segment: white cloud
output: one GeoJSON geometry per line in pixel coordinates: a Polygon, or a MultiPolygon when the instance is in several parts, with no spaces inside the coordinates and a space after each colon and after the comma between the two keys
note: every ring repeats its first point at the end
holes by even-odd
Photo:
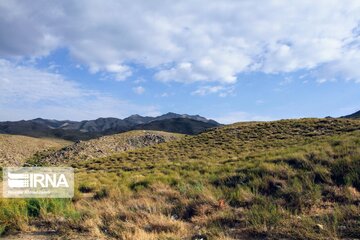
{"type": "Polygon", "coordinates": [[[317,79],[316,82],[320,84],[327,82],[327,79],[323,78],[319,79],[317,79]]]}
{"type": "Polygon", "coordinates": [[[132,71],[131,71],[130,67],[126,66],[127,65],[115,64],[110,64],[105,67],[106,71],[110,72],[115,74],[115,79],[119,81],[123,81],[124,80],[132,75],[132,71]]]}
{"type": "Polygon", "coordinates": [[[166,98],[172,96],[176,95],[175,94],[174,92],[162,92],[164,93],[156,94],[155,97],[158,98],[166,98]]]}
{"type": "Polygon", "coordinates": [[[0,59],[0,120],[8,120],[29,119],[39,117],[61,119],[67,118],[73,120],[93,119],[102,116],[124,117],[132,114],[134,109],[140,114],[149,115],[158,115],[157,107],[152,106],[140,106],[111,96],[101,92],[85,89],[74,82],[66,79],[61,75],[37,69],[27,66],[18,66],[6,60],[0,59]]]}
{"type": "Polygon", "coordinates": [[[220,50],[210,49],[209,53],[206,54],[208,55],[190,62],[181,62],[172,68],[160,70],[155,76],[158,80],[167,82],[168,81],[187,82],[206,81],[221,82],[230,84],[236,82],[237,78],[236,74],[239,72],[244,71],[250,62],[250,58],[238,52],[234,49],[229,51],[225,50],[220,50]]]}
{"type": "Polygon", "coordinates": [[[343,55],[341,59],[335,60],[323,65],[320,69],[315,76],[319,78],[321,83],[330,81],[334,81],[337,79],[343,79],[347,81],[354,81],[360,84],[360,49],[352,47],[346,51],[343,55]]]}
{"type": "Polygon", "coordinates": [[[141,86],[136,86],[138,87],[134,87],[133,90],[136,94],[140,95],[144,93],[145,92],[145,88],[141,86]]]}
{"type": "Polygon", "coordinates": [[[196,95],[203,96],[210,94],[218,94],[218,96],[223,97],[230,96],[228,95],[233,95],[234,93],[235,88],[232,86],[228,87],[228,86],[217,85],[219,86],[204,86],[200,87],[196,90],[191,93],[192,95],[196,95]]]}
{"type": "Polygon", "coordinates": [[[44,56],[56,48],[64,47],[83,65],[87,66],[92,72],[103,71],[111,73],[116,80],[123,80],[134,74],[130,64],[136,64],[156,70],[155,77],[161,81],[194,82],[194,81],[230,83],[236,82],[238,73],[253,71],[261,71],[267,73],[289,72],[301,69],[313,69],[327,64],[337,71],[333,74],[343,74],[350,80],[359,79],[357,55],[359,44],[353,50],[346,47],[358,34],[357,28],[360,18],[360,1],[352,0],[284,1],[280,0],[236,1],[227,0],[219,1],[198,0],[190,1],[179,1],[155,0],[150,2],[145,0],[140,1],[110,0],[105,3],[94,0],[65,1],[51,2],[39,0],[35,1],[17,1],[3,0],[0,4],[0,57],[44,56]]]}
{"type": "Polygon", "coordinates": [[[51,101],[62,101],[63,99],[90,96],[95,93],[80,88],[75,82],[66,81],[61,75],[44,71],[41,71],[31,67],[22,66],[18,66],[6,60],[0,59],[0,101],[21,101],[34,102],[45,99],[51,101]]]}
{"type": "Polygon", "coordinates": [[[256,115],[250,113],[238,111],[236,112],[231,112],[220,117],[216,117],[212,118],[219,122],[219,123],[228,124],[239,122],[250,121],[268,121],[275,120],[268,116],[264,116],[256,115]]]}

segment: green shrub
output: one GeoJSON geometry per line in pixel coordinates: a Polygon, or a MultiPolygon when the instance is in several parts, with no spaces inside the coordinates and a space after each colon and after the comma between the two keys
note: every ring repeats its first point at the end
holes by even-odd
{"type": "Polygon", "coordinates": [[[347,159],[342,159],[337,161],[332,165],[331,170],[331,176],[334,182],[339,185],[350,185],[354,186],[357,190],[360,190],[360,159],[356,158],[351,160],[347,159]]]}
{"type": "Polygon", "coordinates": [[[10,231],[18,231],[23,229],[27,226],[28,222],[28,212],[27,203],[25,200],[13,199],[0,199],[0,226],[2,233],[4,233],[10,231]]]}
{"type": "Polygon", "coordinates": [[[150,181],[146,180],[142,180],[142,181],[135,182],[130,184],[130,189],[134,191],[140,191],[140,190],[148,188],[150,185],[150,181]]]}
{"type": "Polygon", "coordinates": [[[78,188],[79,191],[83,193],[89,193],[93,191],[94,190],[94,186],[89,185],[85,183],[81,183],[79,187],[78,188]]]}
{"type": "Polygon", "coordinates": [[[40,216],[40,212],[41,208],[40,201],[37,199],[31,199],[27,201],[27,210],[28,216],[33,217],[38,217],[40,216]]]}

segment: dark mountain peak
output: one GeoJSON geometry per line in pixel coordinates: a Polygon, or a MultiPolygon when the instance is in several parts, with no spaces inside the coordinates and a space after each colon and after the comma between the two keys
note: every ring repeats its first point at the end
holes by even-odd
{"type": "Polygon", "coordinates": [[[117,118],[111,117],[101,117],[99,118],[98,118],[94,120],[87,120],[88,122],[93,121],[115,121],[122,120],[117,118]]]}
{"type": "Polygon", "coordinates": [[[142,130],[153,130],[171,132],[186,134],[191,134],[189,135],[201,133],[207,129],[218,126],[219,124],[217,123],[215,124],[211,122],[205,122],[196,120],[191,118],[179,117],[177,118],[172,118],[157,120],[152,121],[148,123],[135,126],[135,129],[142,130]]]}
{"type": "Polygon", "coordinates": [[[28,121],[37,122],[48,122],[51,120],[40,118],[36,118],[28,121]]]}
{"type": "Polygon", "coordinates": [[[144,124],[149,122],[155,118],[146,116],[145,117],[138,114],[133,114],[135,115],[132,115],[126,118],[124,118],[124,122],[125,121],[132,126],[134,126],[140,124],[144,124]]]}
{"type": "Polygon", "coordinates": [[[42,121],[47,119],[39,118],[34,118],[36,119],[32,119],[32,121],[42,121]]]}
{"type": "Polygon", "coordinates": [[[158,117],[178,117],[182,115],[176,113],[170,112],[167,113],[160,116],[158,117]]]}
{"type": "Polygon", "coordinates": [[[214,120],[208,119],[199,115],[180,114],[169,112],[167,113],[155,118],[154,119],[153,121],[159,120],[170,119],[177,118],[181,118],[190,119],[207,123],[211,123],[217,125],[221,125],[214,120]]]}
{"type": "Polygon", "coordinates": [[[28,121],[35,121],[50,122],[63,122],[68,120],[63,120],[49,119],[40,118],[36,118],[28,121]]]}
{"type": "Polygon", "coordinates": [[[354,113],[349,115],[343,116],[340,118],[349,118],[356,119],[360,119],[360,110],[354,113]]]}
{"type": "Polygon", "coordinates": [[[126,118],[142,118],[144,117],[138,114],[134,114],[132,115],[131,115],[128,117],[126,118]]]}
{"type": "Polygon", "coordinates": [[[124,120],[139,119],[148,118],[150,117],[145,117],[138,114],[134,114],[132,115],[128,116],[130,117],[124,118],[124,120]]]}
{"type": "Polygon", "coordinates": [[[68,124],[72,122],[67,120],[61,121],[53,119],[49,119],[37,118],[35,119],[26,121],[26,122],[39,124],[42,125],[46,126],[52,129],[58,128],[65,124],[68,124]]]}

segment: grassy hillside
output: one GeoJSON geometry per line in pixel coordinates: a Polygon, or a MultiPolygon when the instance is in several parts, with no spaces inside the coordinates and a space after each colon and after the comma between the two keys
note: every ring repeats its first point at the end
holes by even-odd
{"type": "Polygon", "coordinates": [[[218,161],[222,159],[251,157],[254,154],[259,154],[263,152],[270,154],[273,149],[277,149],[288,148],[294,145],[300,145],[315,141],[325,136],[330,136],[353,131],[360,130],[360,121],[349,120],[325,119],[305,119],[301,120],[287,120],[272,122],[262,122],[240,123],[222,127],[218,127],[196,136],[187,136],[179,141],[169,143],[119,155],[94,161],[86,162],[74,166],[79,168],[88,166],[103,168],[102,164],[106,165],[108,169],[121,169],[124,163],[131,163],[135,161],[139,163],[156,164],[190,161],[195,160],[213,160],[218,161]]]}
{"type": "Polygon", "coordinates": [[[264,123],[242,123],[216,128],[196,136],[187,136],[178,140],[116,154],[112,156],[78,162],[68,162],[76,169],[77,191],[74,200],[12,200],[4,199],[0,201],[0,220],[3,232],[22,231],[32,228],[42,229],[45,222],[48,229],[57,230],[59,235],[83,237],[121,239],[319,239],[360,238],[360,121],[341,119],[303,119],[301,120],[288,120],[264,123]]]}
{"type": "Polygon", "coordinates": [[[39,151],[48,150],[53,149],[51,150],[59,149],[67,145],[71,144],[71,142],[59,139],[43,139],[24,136],[14,135],[0,134],[0,162],[1,166],[20,166],[24,163],[26,159],[30,157],[39,151]]]}
{"type": "Polygon", "coordinates": [[[131,131],[98,138],[87,141],[81,141],[63,148],[57,151],[48,153],[44,152],[29,159],[29,163],[35,163],[38,165],[53,165],[64,164],[81,161],[108,156],[117,153],[135,149],[179,139],[184,135],[174,133],[170,133],[158,131],[139,130],[137,131],[131,131]]]}

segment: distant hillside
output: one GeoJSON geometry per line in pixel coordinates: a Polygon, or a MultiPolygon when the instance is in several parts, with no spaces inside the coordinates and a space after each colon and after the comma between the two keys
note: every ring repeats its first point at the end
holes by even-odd
{"type": "MultiPolygon", "coordinates": [[[[130,161],[140,159],[145,162],[150,162],[168,160],[186,161],[190,159],[224,159],[236,157],[239,154],[244,154],[265,152],[275,147],[290,146],[292,145],[303,144],[309,141],[313,141],[320,137],[329,136],[360,130],[360,122],[358,121],[343,119],[302,119],[298,120],[284,120],[272,122],[247,122],[234,124],[215,128],[194,136],[186,136],[178,141],[172,141],[164,145],[160,145],[150,149],[145,149],[137,151],[127,158],[120,161],[130,161]]],[[[116,142],[122,147],[123,140],[117,139],[131,139],[134,132],[128,132],[111,136],[106,136],[101,138],[75,144],[57,152],[53,158],[68,159],[73,160],[80,159],[77,155],[74,159],[70,159],[85,146],[93,152],[98,152],[93,156],[108,156],[114,153],[114,151],[97,151],[102,145],[102,143],[116,142]],[[67,156],[70,149],[71,154],[67,156]]],[[[103,159],[109,166],[118,164],[116,162],[103,159]]],[[[156,121],[153,126],[149,124],[148,127],[156,127],[158,123],[156,121]]],[[[180,119],[174,119],[175,123],[180,119]]],[[[126,150],[131,150],[131,148],[126,148],[126,150]]],[[[136,133],[142,133],[140,130],[136,133]]],[[[172,122],[171,126],[175,125],[172,122]]],[[[68,162],[73,164],[73,161],[68,162]]]]}
{"type": "Polygon", "coordinates": [[[111,118],[99,118],[95,120],[85,120],[80,122],[67,120],[63,121],[43,119],[39,118],[26,121],[4,122],[0,122],[0,133],[23,135],[35,137],[46,137],[66,139],[71,141],[86,140],[106,135],[124,132],[136,129],[152,129],[156,130],[190,134],[194,134],[211,127],[220,125],[216,121],[207,119],[198,115],[193,115],[170,113],[168,113],[157,117],[145,117],[138,115],[133,115],[125,119],[111,118]],[[172,119],[180,119],[182,120],[168,121],[172,119]],[[173,126],[170,124],[176,124],[173,126]]]}
{"type": "Polygon", "coordinates": [[[47,150],[52,149],[59,149],[72,143],[64,140],[52,139],[43,139],[35,138],[24,136],[19,136],[0,134],[0,162],[1,166],[21,166],[27,158],[31,157],[34,154],[39,151],[47,150]]]}
{"type": "MultiPolygon", "coordinates": [[[[186,161],[190,159],[226,159],[236,157],[240,154],[245,155],[252,153],[255,154],[262,152],[266,152],[272,148],[280,148],[284,146],[303,144],[309,141],[314,141],[319,137],[336,135],[360,130],[360,121],[341,119],[301,119],[297,120],[285,120],[270,122],[251,122],[237,123],[212,129],[200,134],[193,136],[188,136],[176,142],[170,142],[164,145],[153,147],[155,148],[137,151],[126,160],[137,159],[141,159],[145,162],[149,162],[166,160],[186,161]]],[[[108,164],[115,165],[118,163],[110,161],[108,164]]],[[[123,156],[119,158],[127,158],[123,156]]]]}
{"type": "Polygon", "coordinates": [[[54,152],[50,152],[49,154],[43,153],[44,155],[40,156],[40,155],[34,157],[32,161],[42,160],[37,163],[56,164],[83,160],[87,160],[95,158],[100,158],[124,151],[131,150],[148,146],[180,139],[184,135],[157,131],[148,131],[142,130],[140,131],[131,131],[124,133],[116,134],[86,141],[77,142],[62,149],[54,152]]]}
{"type": "Polygon", "coordinates": [[[342,118],[349,118],[356,119],[360,118],[360,111],[358,111],[352,114],[341,117],[342,118]]]}

